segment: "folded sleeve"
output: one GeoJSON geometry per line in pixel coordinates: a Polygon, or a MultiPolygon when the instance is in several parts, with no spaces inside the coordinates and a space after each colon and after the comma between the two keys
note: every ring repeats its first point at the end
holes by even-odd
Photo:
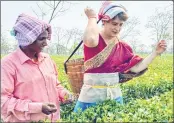
{"type": "Polygon", "coordinates": [[[30,120],[30,114],[33,113],[41,113],[42,103],[39,103],[33,102],[30,100],[23,100],[15,97],[13,94],[15,90],[15,79],[16,81],[15,72],[16,72],[15,68],[12,64],[4,63],[2,61],[1,68],[1,108],[2,114],[4,117],[12,114],[18,119],[23,121],[30,120]]]}
{"type": "Polygon", "coordinates": [[[123,44],[121,49],[122,49],[120,53],[121,56],[123,56],[123,64],[118,65],[115,71],[122,72],[120,73],[125,73],[131,70],[129,69],[131,68],[143,60],[143,58],[135,54],[134,54],[132,49],[129,45],[124,42],[121,43],[123,44]]]}
{"type": "Polygon", "coordinates": [[[136,55],[132,55],[134,56],[131,56],[129,60],[126,62],[120,65],[116,68],[116,71],[118,71],[122,73],[124,73],[128,72],[130,68],[131,68],[143,60],[144,59],[136,55]]]}
{"type": "Polygon", "coordinates": [[[143,61],[143,58],[139,56],[134,54],[132,49],[128,44],[124,43],[123,43],[124,45],[123,46],[124,52],[121,52],[124,54],[120,54],[125,57],[123,58],[124,60],[123,64],[121,64],[117,67],[115,71],[119,72],[119,82],[125,82],[130,80],[134,78],[135,77],[137,77],[143,75],[148,69],[149,68],[145,68],[139,71],[133,72],[132,73],[131,68],[137,65],[143,61]]]}

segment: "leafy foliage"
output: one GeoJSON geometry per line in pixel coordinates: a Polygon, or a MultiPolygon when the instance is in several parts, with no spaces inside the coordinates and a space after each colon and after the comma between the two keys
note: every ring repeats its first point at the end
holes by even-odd
{"type": "MultiPolygon", "coordinates": [[[[128,82],[121,85],[124,100],[124,104],[122,105],[116,102],[111,100],[107,100],[100,104],[94,107],[90,107],[83,112],[79,111],[78,113],[74,113],[73,110],[75,103],[61,106],[61,119],[56,122],[138,122],[136,121],[143,122],[172,122],[174,117],[173,116],[173,92],[173,87],[174,89],[173,82],[173,55],[162,55],[154,60],[152,64],[149,67],[148,71],[142,76],[134,79],[128,82]]],[[[58,66],[59,75],[59,79],[66,88],[70,89],[67,77],[64,72],[63,61],[65,61],[66,57],[60,57],[52,56],[53,60],[55,60],[58,66]]]]}
{"type": "MultiPolygon", "coordinates": [[[[134,79],[128,82],[121,85],[122,93],[123,91],[124,104],[122,105],[112,100],[107,100],[101,103],[96,106],[91,107],[87,109],[83,112],[79,110],[78,114],[73,111],[75,103],[65,105],[61,105],[61,119],[57,120],[57,122],[174,122],[173,105],[173,93],[174,89],[173,78],[173,55],[162,55],[154,60],[152,64],[149,67],[148,71],[142,76],[134,79]]],[[[54,61],[56,62],[57,66],[58,73],[58,77],[61,82],[63,86],[69,90],[71,90],[70,85],[69,87],[68,79],[65,73],[63,64],[67,57],[63,56],[51,56],[54,61]]],[[[38,122],[50,122],[47,118],[46,120],[38,122]]]]}

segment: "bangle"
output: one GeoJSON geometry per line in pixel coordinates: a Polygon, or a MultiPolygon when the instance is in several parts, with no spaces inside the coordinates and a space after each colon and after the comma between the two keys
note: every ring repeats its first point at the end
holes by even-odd
{"type": "Polygon", "coordinates": [[[93,16],[89,17],[89,19],[92,18],[98,18],[96,16],[93,16]]]}

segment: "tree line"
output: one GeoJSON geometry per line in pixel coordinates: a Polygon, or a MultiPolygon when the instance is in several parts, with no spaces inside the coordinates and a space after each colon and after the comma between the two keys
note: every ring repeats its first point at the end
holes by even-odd
{"type": "MultiPolygon", "coordinates": [[[[149,37],[154,41],[153,44],[149,45],[143,44],[139,41],[138,36],[142,36],[138,27],[140,23],[139,19],[135,17],[130,17],[127,22],[125,22],[123,29],[120,36],[121,40],[123,40],[128,41],[125,39],[129,38],[128,42],[136,53],[147,53],[152,51],[146,49],[154,49],[155,44],[159,41],[159,40],[164,39],[166,40],[168,44],[167,53],[173,53],[173,4],[170,5],[165,7],[161,9],[162,8],[156,8],[156,10],[154,14],[153,15],[149,15],[148,20],[145,26],[146,29],[150,31],[149,37]]],[[[49,45],[50,46],[45,49],[45,52],[47,52],[54,55],[54,54],[63,55],[70,55],[75,48],[82,39],[84,31],[76,28],[70,29],[64,29],[60,27],[53,27],[53,34],[52,36],[54,37],[52,41],[48,43],[49,45]]],[[[49,23],[51,24],[51,23],[54,19],[59,17],[66,12],[68,12],[69,8],[73,5],[78,4],[78,2],[76,3],[68,1],[57,1],[53,0],[55,1],[44,1],[37,3],[37,8],[33,9],[34,8],[31,8],[34,13],[35,13],[37,17],[43,20],[47,17],[49,23]]],[[[7,34],[8,30],[2,30],[1,33],[1,54],[7,54],[15,50],[18,46],[16,41],[16,43],[12,43],[8,41],[7,34]]],[[[82,55],[83,53],[83,46],[81,46],[78,50],[76,54],[78,55],[82,55]]],[[[1,30],[3,26],[4,25],[1,25],[1,30]]]]}

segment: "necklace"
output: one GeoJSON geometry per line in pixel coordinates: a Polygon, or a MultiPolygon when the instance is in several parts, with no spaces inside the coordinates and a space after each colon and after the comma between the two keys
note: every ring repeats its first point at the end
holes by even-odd
{"type": "Polygon", "coordinates": [[[32,61],[34,62],[38,62],[38,59],[36,55],[33,59],[32,57],[32,61]]]}

